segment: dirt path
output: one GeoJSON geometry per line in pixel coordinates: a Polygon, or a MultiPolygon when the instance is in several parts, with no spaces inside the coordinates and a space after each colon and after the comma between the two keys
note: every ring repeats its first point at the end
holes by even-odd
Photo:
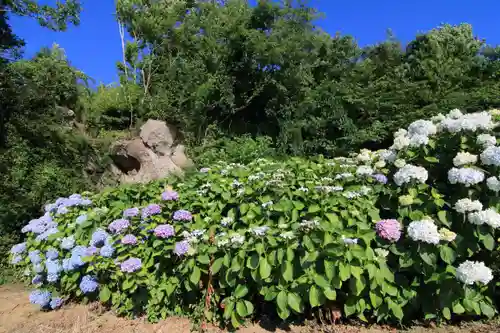
{"type": "MultiPolygon", "coordinates": [[[[170,318],[157,324],[150,324],[142,320],[130,320],[119,318],[108,312],[100,314],[98,310],[88,306],[78,305],[65,306],[61,310],[50,312],[41,312],[28,302],[28,292],[20,286],[0,286],[0,333],[190,333],[190,324],[187,319],[179,318],[170,318]]],[[[319,328],[297,326],[284,329],[264,329],[257,323],[237,331],[243,333],[266,333],[270,332],[283,333],[304,333],[317,332],[340,333],[394,333],[399,331],[394,329],[364,328],[341,325],[319,328]]],[[[491,333],[500,332],[500,325],[470,324],[463,327],[450,327],[431,329],[415,328],[405,332],[418,333],[491,333]]],[[[223,333],[219,330],[214,328],[208,331],[214,333],[223,333]]]]}

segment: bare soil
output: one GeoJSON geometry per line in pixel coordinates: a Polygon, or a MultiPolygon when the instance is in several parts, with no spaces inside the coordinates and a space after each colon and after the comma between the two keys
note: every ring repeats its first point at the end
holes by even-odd
{"type": "MultiPolygon", "coordinates": [[[[156,324],[147,323],[144,319],[129,320],[117,317],[109,312],[105,312],[97,306],[67,305],[58,311],[42,312],[28,302],[28,293],[22,286],[12,285],[6,286],[0,286],[0,333],[190,333],[191,326],[188,319],[173,317],[156,324]]],[[[315,325],[282,327],[272,327],[267,323],[253,323],[237,331],[243,333],[266,333],[270,332],[283,333],[310,333],[314,332],[337,333],[394,333],[398,332],[423,333],[500,333],[500,322],[491,323],[468,323],[461,326],[451,326],[432,328],[416,327],[404,330],[387,327],[365,327],[346,325],[319,326],[315,325]]],[[[212,327],[204,332],[223,333],[220,329],[212,327]]]]}

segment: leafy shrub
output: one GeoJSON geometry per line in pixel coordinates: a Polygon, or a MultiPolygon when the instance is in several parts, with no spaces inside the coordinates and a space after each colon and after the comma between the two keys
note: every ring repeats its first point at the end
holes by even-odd
{"type": "Polygon", "coordinates": [[[242,163],[247,164],[259,158],[272,158],[278,156],[278,151],[273,146],[272,140],[270,137],[262,136],[256,137],[255,139],[248,135],[231,138],[225,138],[211,141],[198,147],[194,148],[194,160],[199,165],[211,165],[220,161],[224,161],[230,163],[242,163]]]}
{"type": "Polygon", "coordinates": [[[413,122],[407,130],[399,130],[390,149],[376,152],[364,150],[352,157],[306,159],[294,158],[279,163],[260,158],[249,164],[221,163],[205,168],[183,180],[169,179],[149,184],[110,189],[90,197],[73,195],[46,206],[46,215],[26,225],[27,241],[13,247],[11,259],[42,288],[32,294],[32,302],[47,308],[60,306],[62,300],[98,299],[124,315],[146,314],[154,322],[171,314],[189,314],[198,319],[227,322],[238,328],[245,318],[265,311],[263,305],[272,305],[282,319],[321,308],[342,305],[345,316],[355,316],[365,321],[373,320],[391,322],[415,319],[446,319],[469,316],[493,317],[496,313],[494,274],[498,271],[495,239],[500,220],[497,210],[500,182],[495,176],[500,160],[491,113],[486,112],[464,115],[455,109],[449,115],[413,122]]]}

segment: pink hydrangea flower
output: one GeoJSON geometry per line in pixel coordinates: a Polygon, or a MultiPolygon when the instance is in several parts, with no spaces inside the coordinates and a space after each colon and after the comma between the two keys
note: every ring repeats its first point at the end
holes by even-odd
{"type": "Polygon", "coordinates": [[[390,241],[394,242],[399,240],[401,236],[401,225],[398,220],[392,219],[387,219],[385,220],[380,220],[376,225],[376,231],[378,236],[389,241],[390,241]]]}

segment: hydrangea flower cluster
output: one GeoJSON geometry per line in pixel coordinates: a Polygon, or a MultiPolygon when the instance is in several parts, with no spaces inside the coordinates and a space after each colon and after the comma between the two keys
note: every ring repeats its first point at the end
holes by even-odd
{"type": "Polygon", "coordinates": [[[161,212],[161,207],[157,204],[151,204],[142,209],[142,218],[145,219],[151,216],[160,214],[161,212]]]}
{"type": "Polygon", "coordinates": [[[415,241],[419,241],[431,244],[437,245],[441,238],[436,225],[431,219],[426,219],[418,221],[414,221],[410,223],[407,229],[408,236],[415,241]]]}
{"type": "Polygon", "coordinates": [[[481,283],[485,285],[489,283],[493,278],[492,270],[489,268],[482,262],[471,261],[467,260],[459,265],[456,271],[456,278],[463,283],[469,285],[476,283],[481,283]]]}
{"type": "Polygon", "coordinates": [[[135,207],[133,208],[129,208],[124,210],[123,212],[123,216],[126,217],[131,218],[129,217],[134,217],[138,215],[139,215],[139,209],[135,207]]]}
{"type": "Polygon", "coordinates": [[[394,174],[393,179],[396,185],[400,186],[404,184],[407,184],[413,181],[420,183],[425,183],[428,178],[428,173],[426,169],[422,167],[416,166],[410,164],[406,164],[401,168],[394,174]]]}
{"type": "Polygon", "coordinates": [[[137,237],[131,234],[127,234],[121,239],[121,243],[125,245],[136,245],[137,243],[137,237]]]}
{"type": "Polygon", "coordinates": [[[378,236],[389,241],[394,242],[398,241],[400,239],[401,235],[401,225],[398,220],[392,219],[388,219],[384,220],[378,221],[375,228],[378,236]]]}
{"type": "Polygon", "coordinates": [[[472,168],[462,167],[464,168],[453,168],[449,170],[448,175],[448,179],[451,184],[457,184],[457,183],[465,185],[467,187],[481,183],[485,177],[483,172],[479,170],[472,168]]]}
{"type": "Polygon", "coordinates": [[[116,220],[115,220],[109,224],[108,228],[112,233],[116,234],[121,233],[130,227],[130,223],[129,220],[125,219],[118,219],[116,220]]]}
{"type": "Polygon", "coordinates": [[[487,165],[500,166],[500,147],[494,146],[489,146],[481,153],[480,157],[482,164],[487,165]]]}
{"type": "Polygon", "coordinates": [[[492,177],[487,178],[486,182],[487,186],[488,189],[494,192],[500,192],[500,181],[496,176],[492,176],[492,177]]]}
{"type": "Polygon", "coordinates": [[[185,240],[184,241],[178,242],[175,245],[174,249],[174,253],[179,256],[183,256],[187,254],[190,248],[189,242],[185,240]]]}
{"type": "Polygon", "coordinates": [[[159,225],[154,229],[154,233],[156,237],[163,238],[167,238],[171,237],[175,235],[175,232],[174,227],[168,224],[162,224],[164,225],[159,225]]]}
{"type": "Polygon", "coordinates": [[[179,196],[177,192],[172,190],[165,190],[161,195],[162,200],[167,201],[173,201],[178,200],[179,196]]]}
{"type": "Polygon", "coordinates": [[[469,213],[468,218],[469,222],[476,225],[481,225],[485,224],[490,226],[495,229],[500,227],[500,214],[496,212],[496,210],[492,208],[488,208],[488,209],[481,211],[469,213]]]}
{"type": "Polygon", "coordinates": [[[480,134],[479,136],[478,134],[476,141],[478,145],[485,147],[492,146],[496,145],[497,141],[496,142],[496,137],[489,134],[480,134]]]}
{"type": "Polygon", "coordinates": [[[457,167],[458,167],[466,165],[471,165],[476,163],[478,159],[477,155],[471,154],[467,152],[459,152],[453,160],[453,164],[457,167]]]}
{"type": "Polygon", "coordinates": [[[89,275],[85,275],[82,279],[79,286],[81,291],[85,294],[87,294],[95,292],[99,287],[97,280],[93,277],[89,275]]]}
{"type": "Polygon", "coordinates": [[[493,124],[491,115],[487,112],[480,112],[476,113],[462,114],[459,109],[455,109],[450,112],[446,118],[439,123],[439,127],[451,133],[457,133],[463,131],[468,131],[475,132],[479,130],[489,130],[493,128],[494,124],[493,124]]]}
{"type": "Polygon", "coordinates": [[[480,211],[484,208],[481,202],[477,200],[472,200],[468,198],[462,198],[464,199],[459,199],[455,204],[454,209],[459,213],[464,214],[470,212],[476,211],[480,211]]]}
{"type": "Polygon", "coordinates": [[[173,219],[177,221],[191,221],[192,219],[192,215],[189,211],[183,210],[177,210],[173,215],[173,219]]]}
{"type": "Polygon", "coordinates": [[[130,258],[121,263],[120,268],[122,272],[124,272],[131,273],[141,269],[142,265],[141,259],[137,258],[130,258]]]}

